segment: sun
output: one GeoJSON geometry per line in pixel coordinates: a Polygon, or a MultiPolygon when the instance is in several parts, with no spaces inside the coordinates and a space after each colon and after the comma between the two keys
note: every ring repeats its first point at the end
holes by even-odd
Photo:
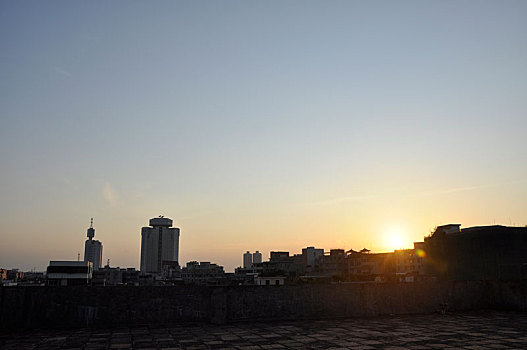
{"type": "Polygon", "coordinates": [[[403,228],[397,226],[393,226],[388,228],[385,233],[384,238],[385,246],[391,250],[402,249],[404,248],[406,234],[403,228]]]}

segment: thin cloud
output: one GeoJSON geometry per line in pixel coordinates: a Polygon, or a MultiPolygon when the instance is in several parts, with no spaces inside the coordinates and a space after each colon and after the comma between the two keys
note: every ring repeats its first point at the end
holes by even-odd
{"type": "Polygon", "coordinates": [[[518,184],[527,182],[527,180],[517,180],[519,181],[499,182],[500,183],[487,184],[471,186],[459,187],[452,188],[440,190],[430,191],[426,191],[414,193],[413,195],[420,196],[425,196],[438,195],[456,193],[488,188],[518,184]]]}
{"type": "MultiPolygon", "coordinates": [[[[401,196],[431,196],[463,192],[495,187],[526,183],[527,180],[516,180],[518,181],[513,181],[479,185],[458,187],[436,190],[432,190],[410,193],[401,193],[401,196]]],[[[369,200],[384,197],[380,194],[369,194],[363,195],[341,197],[322,201],[301,203],[304,206],[320,206],[335,205],[347,202],[369,200]]],[[[393,192],[389,194],[393,196],[393,192]]]]}
{"type": "Polygon", "coordinates": [[[381,197],[380,195],[376,194],[370,194],[368,195],[364,195],[350,196],[331,199],[322,201],[301,203],[303,204],[300,205],[307,206],[323,206],[340,204],[346,202],[353,201],[357,201],[373,199],[381,197]]]}
{"type": "Polygon", "coordinates": [[[111,205],[113,207],[117,206],[119,200],[119,196],[117,191],[109,184],[111,183],[106,182],[103,187],[103,196],[107,203],[111,205]]]}
{"type": "Polygon", "coordinates": [[[460,192],[470,191],[479,189],[484,188],[493,187],[493,185],[480,185],[478,186],[470,186],[453,188],[440,190],[426,191],[413,193],[412,195],[415,196],[428,196],[435,195],[448,194],[460,192]]]}
{"type": "Polygon", "coordinates": [[[55,72],[60,74],[64,76],[71,77],[72,77],[72,74],[69,72],[65,70],[58,67],[53,67],[53,69],[55,72]]]}

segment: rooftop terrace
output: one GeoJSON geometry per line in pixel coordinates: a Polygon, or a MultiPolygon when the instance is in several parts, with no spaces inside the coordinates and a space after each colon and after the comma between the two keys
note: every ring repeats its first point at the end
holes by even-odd
{"type": "Polygon", "coordinates": [[[448,348],[467,349],[527,349],[527,313],[485,311],[481,312],[394,316],[329,320],[236,323],[228,325],[192,324],[153,327],[139,326],[120,328],[87,328],[71,330],[35,330],[24,333],[0,333],[0,349],[192,349],[284,349],[288,348],[311,349],[440,349],[448,348]]]}

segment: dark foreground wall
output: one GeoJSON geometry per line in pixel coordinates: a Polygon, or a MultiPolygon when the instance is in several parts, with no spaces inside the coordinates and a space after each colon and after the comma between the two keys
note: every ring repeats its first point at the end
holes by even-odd
{"type": "Polygon", "coordinates": [[[0,287],[0,329],[55,327],[112,326],[190,322],[208,322],[221,323],[245,320],[284,319],[306,319],[371,316],[387,314],[424,313],[440,311],[442,304],[448,303],[448,310],[453,311],[484,309],[501,309],[527,311],[527,282],[497,282],[470,281],[466,282],[450,282],[383,284],[368,283],[361,284],[283,286],[200,287],[196,286],[142,287],[0,287]]]}

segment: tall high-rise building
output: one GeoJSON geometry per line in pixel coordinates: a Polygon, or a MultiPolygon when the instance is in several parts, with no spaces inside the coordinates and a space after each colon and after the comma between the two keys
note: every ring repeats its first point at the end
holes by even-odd
{"type": "Polygon", "coordinates": [[[251,268],[252,266],[252,255],[248,250],[243,256],[243,268],[251,268]]]}
{"type": "Polygon", "coordinates": [[[102,265],[102,253],[103,247],[101,242],[93,239],[95,234],[95,230],[93,227],[93,217],[90,224],[90,228],[88,228],[87,233],[88,240],[86,240],[85,245],[84,258],[84,262],[88,262],[88,261],[92,262],[93,266],[93,270],[98,270],[102,265]]]}
{"type": "Polygon", "coordinates": [[[161,217],[151,219],[149,223],[151,227],[143,227],[141,231],[141,255],[140,268],[141,272],[152,273],[158,273],[162,272],[163,262],[171,263],[178,262],[180,228],[171,228],[173,223],[172,219],[161,217]]]}
{"type": "Polygon", "coordinates": [[[252,254],[252,263],[254,264],[258,263],[262,263],[262,254],[258,251],[257,251],[252,254]]]}

